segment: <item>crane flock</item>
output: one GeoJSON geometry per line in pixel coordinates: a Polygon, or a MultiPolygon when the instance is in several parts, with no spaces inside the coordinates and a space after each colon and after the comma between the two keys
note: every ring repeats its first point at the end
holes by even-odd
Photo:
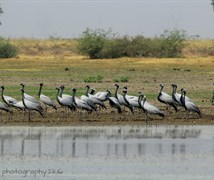
{"type": "Polygon", "coordinates": [[[166,105],[168,107],[163,111],[158,108],[158,107],[147,101],[146,95],[142,92],[138,92],[138,96],[128,95],[128,90],[127,86],[123,86],[122,94],[119,93],[119,85],[115,83],[115,90],[114,94],[109,90],[104,91],[95,93],[95,89],[91,88],[91,92],[89,84],[85,86],[86,90],[85,94],[79,97],[76,96],[77,88],[71,88],[71,94],[64,94],[65,87],[63,85],[56,88],[56,100],[58,105],[49,97],[42,93],[43,83],[39,83],[38,99],[30,95],[25,92],[25,84],[21,83],[21,101],[17,101],[15,98],[5,95],[5,88],[2,84],[1,88],[1,92],[2,102],[0,102],[0,110],[6,111],[9,115],[9,119],[11,119],[13,113],[13,109],[17,109],[21,111],[29,111],[28,119],[30,122],[31,118],[31,111],[37,111],[43,118],[47,117],[48,112],[48,108],[52,108],[53,110],[58,111],[58,106],[61,106],[62,108],[67,109],[67,115],[70,111],[74,112],[76,111],[80,114],[84,111],[89,112],[85,115],[95,112],[103,111],[107,109],[107,103],[108,101],[109,107],[114,108],[118,114],[123,114],[124,112],[128,112],[129,116],[133,115],[137,110],[137,108],[141,112],[146,114],[146,121],[151,120],[151,115],[156,115],[161,117],[159,118],[164,118],[166,115],[166,110],[167,112],[171,106],[174,109],[175,113],[182,109],[186,110],[186,118],[190,118],[189,117],[190,112],[198,114],[198,118],[203,117],[199,108],[190,98],[186,96],[187,92],[186,89],[181,88],[181,94],[177,93],[177,84],[172,84],[172,92],[173,93],[169,94],[163,91],[164,85],[160,83],[160,90],[157,96],[158,101],[166,105]]]}

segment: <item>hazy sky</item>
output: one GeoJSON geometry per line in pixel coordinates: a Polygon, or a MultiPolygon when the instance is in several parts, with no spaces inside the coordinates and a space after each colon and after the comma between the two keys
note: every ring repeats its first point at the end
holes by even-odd
{"type": "Polygon", "coordinates": [[[211,4],[211,0],[1,0],[0,3],[4,12],[0,17],[2,24],[0,27],[0,36],[14,38],[22,37],[47,38],[51,36],[65,38],[77,37],[87,28],[95,29],[100,28],[106,30],[110,28],[115,32],[120,34],[137,35],[142,34],[146,36],[150,36],[160,35],[164,30],[175,28],[185,30],[189,36],[192,35],[200,35],[201,38],[214,38],[214,13],[211,4]]]}

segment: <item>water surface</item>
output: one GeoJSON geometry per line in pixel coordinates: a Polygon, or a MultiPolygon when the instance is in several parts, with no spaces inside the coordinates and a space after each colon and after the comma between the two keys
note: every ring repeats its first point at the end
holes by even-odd
{"type": "Polygon", "coordinates": [[[0,127],[0,179],[49,179],[53,180],[66,179],[122,179],[180,179],[214,179],[214,126],[111,126],[104,127],[94,126],[89,127],[0,127]]]}

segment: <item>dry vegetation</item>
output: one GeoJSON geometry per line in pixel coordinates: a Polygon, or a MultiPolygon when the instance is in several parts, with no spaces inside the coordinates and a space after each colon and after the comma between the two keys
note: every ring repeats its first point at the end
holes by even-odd
{"type": "Polygon", "coordinates": [[[212,56],[214,55],[214,41],[212,40],[191,40],[187,42],[187,44],[186,48],[185,48],[183,53],[185,57],[189,56],[190,57],[195,56],[195,57],[199,56],[203,57],[212,56]]]}
{"type": "Polygon", "coordinates": [[[15,39],[11,40],[11,43],[18,47],[19,51],[20,49],[19,54],[22,56],[57,56],[61,57],[66,56],[70,56],[75,54],[75,47],[77,43],[78,42],[72,39],[57,39],[53,38],[51,39],[45,39],[41,40],[37,39],[15,39]]]}
{"type": "MultiPolygon", "coordinates": [[[[205,122],[214,118],[213,108],[211,105],[212,92],[214,88],[213,84],[214,80],[214,56],[197,54],[197,48],[211,48],[213,41],[202,41],[196,40],[190,42],[184,51],[184,58],[173,59],[139,58],[124,58],[114,59],[90,60],[85,57],[77,55],[75,48],[76,40],[70,40],[55,39],[45,40],[38,40],[20,39],[18,40],[12,40],[12,43],[18,46],[20,50],[18,57],[10,59],[4,59],[0,60],[0,73],[1,83],[5,85],[5,94],[12,96],[20,100],[21,99],[20,88],[20,82],[26,83],[26,91],[30,94],[37,96],[38,86],[40,82],[44,82],[44,93],[55,99],[56,92],[55,87],[64,84],[66,88],[66,93],[70,93],[71,88],[76,87],[78,91],[78,96],[85,92],[84,86],[88,83],[84,82],[84,77],[101,75],[104,78],[98,83],[90,83],[91,87],[95,87],[99,91],[103,91],[107,89],[114,91],[115,79],[122,77],[128,77],[130,82],[120,83],[121,87],[127,84],[129,94],[136,95],[138,91],[142,91],[147,95],[147,99],[160,107],[164,109],[164,106],[158,102],[156,98],[159,90],[159,84],[164,82],[166,92],[171,93],[171,83],[177,83],[179,89],[183,87],[187,89],[187,95],[195,101],[206,115],[205,122]]],[[[40,122],[48,122],[52,120],[46,118],[40,122]]],[[[66,120],[64,124],[76,124],[66,120]]],[[[55,124],[58,124],[60,118],[56,117],[55,124]]],[[[167,118],[165,123],[173,121],[167,118]]],[[[136,121],[136,123],[142,123],[142,121],[136,121]]],[[[116,124],[119,123],[113,118],[116,124]]],[[[130,121],[125,121],[125,123],[130,123],[130,121]]],[[[109,122],[107,119],[103,122],[109,122]]],[[[20,121],[14,121],[13,124],[20,121]]],[[[106,118],[101,118],[101,121],[106,118]]],[[[195,120],[190,121],[195,123],[195,120]]],[[[2,115],[6,117],[7,114],[2,115]]],[[[109,118],[109,115],[105,117],[109,118]]],[[[137,116],[135,119],[139,119],[137,116]]]]}

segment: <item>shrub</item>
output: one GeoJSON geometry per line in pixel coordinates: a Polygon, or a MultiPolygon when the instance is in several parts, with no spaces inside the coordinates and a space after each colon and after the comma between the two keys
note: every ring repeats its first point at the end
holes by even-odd
{"type": "Polygon", "coordinates": [[[78,47],[77,47],[80,53],[86,55],[87,55],[92,59],[102,58],[101,57],[101,52],[103,49],[104,45],[106,41],[107,35],[108,33],[104,31],[99,29],[94,31],[89,29],[85,29],[87,30],[83,32],[82,36],[79,40],[78,47]]]}
{"type": "Polygon", "coordinates": [[[122,57],[129,56],[129,48],[131,45],[132,41],[131,37],[130,37],[126,35],[127,36],[119,37],[116,39],[117,43],[116,45],[117,45],[116,49],[120,52],[121,56],[122,57]]]}
{"type": "Polygon", "coordinates": [[[120,82],[128,82],[129,81],[129,77],[120,77],[120,82]]]}
{"type": "Polygon", "coordinates": [[[0,38],[0,58],[11,58],[16,56],[17,54],[17,48],[13,45],[9,43],[9,40],[6,40],[2,38],[0,38]]]}
{"type": "Polygon", "coordinates": [[[124,76],[114,79],[114,82],[128,82],[129,81],[129,77],[124,76]]]}
{"type": "Polygon", "coordinates": [[[148,43],[149,39],[147,37],[147,39],[143,36],[139,35],[139,36],[134,37],[131,42],[129,46],[128,45],[128,50],[127,55],[131,57],[148,57],[149,55],[149,41],[148,43]]]}
{"type": "Polygon", "coordinates": [[[84,82],[96,82],[96,77],[94,76],[88,76],[90,77],[85,77],[84,80],[84,82]]]}
{"type": "Polygon", "coordinates": [[[99,30],[92,30],[88,29],[84,31],[82,36],[79,40],[78,48],[80,53],[88,56],[92,59],[102,58],[106,58],[131,57],[161,57],[159,58],[168,57],[181,57],[182,53],[182,49],[184,48],[185,44],[186,36],[184,31],[180,30],[165,31],[160,37],[148,38],[141,35],[135,36],[136,37],[122,36],[123,37],[112,35],[110,31],[106,32],[102,30],[98,29],[99,30]]]}
{"type": "Polygon", "coordinates": [[[167,57],[172,58],[177,57],[181,57],[182,53],[182,49],[184,48],[185,44],[186,37],[185,32],[181,30],[175,30],[177,29],[170,31],[166,30],[160,37],[160,52],[159,57],[167,57]]]}
{"type": "Polygon", "coordinates": [[[89,76],[84,78],[84,82],[90,82],[88,83],[97,82],[101,82],[104,77],[102,75],[99,75],[95,76],[89,76]]]}
{"type": "Polygon", "coordinates": [[[81,54],[89,56],[90,59],[107,58],[116,58],[120,57],[127,56],[127,47],[128,47],[130,43],[130,39],[126,36],[122,37],[119,37],[112,33],[111,30],[107,31],[101,30],[100,29],[94,30],[86,29],[82,34],[78,42],[78,44],[77,48],[81,54]]]}
{"type": "Polygon", "coordinates": [[[113,39],[107,40],[104,47],[103,46],[103,50],[101,52],[101,58],[113,58],[124,57],[128,56],[128,48],[129,48],[131,43],[131,39],[127,36],[122,36],[124,37],[117,37],[113,39]]]}
{"type": "Polygon", "coordinates": [[[116,58],[123,57],[124,55],[118,42],[118,40],[114,39],[112,40],[106,41],[105,45],[101,52],[101,57],[99,58],[116,58]]]}

